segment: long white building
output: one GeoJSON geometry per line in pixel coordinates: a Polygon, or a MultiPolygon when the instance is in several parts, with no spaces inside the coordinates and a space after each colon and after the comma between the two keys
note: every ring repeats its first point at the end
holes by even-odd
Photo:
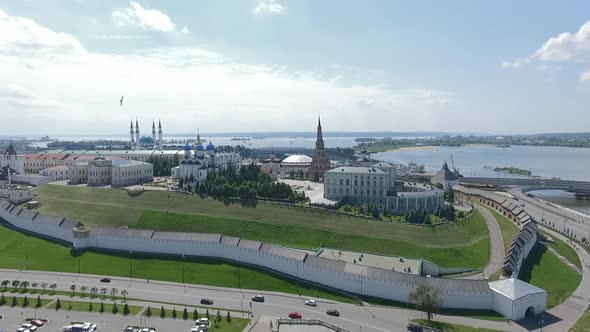
{"type": "Polygon", "coordinates": [[[133,160],[97,158],[91,161],[68,165],[69,179],[69,184],[75,184],[86,183],[92,186],[103,186],[110,185],[114,187],[120,187],[133,185],[153,181],[153,164],[133,160]]]}
{"type": "Polygon", "coordinates": [[[352,204],[360,205],[370,203],[375,204],[379,210],[391,213],[401,214],[411,210],[423,209],[429,212],[444,204],[444,192],[428,185],[405,183],[402,190],[397,191],[395,181],[395,166],[384,162],[379,162],[370,167],[337,167],[324,173],[324,196],[329,199],[336,200],[345,199],[352,204]]]}

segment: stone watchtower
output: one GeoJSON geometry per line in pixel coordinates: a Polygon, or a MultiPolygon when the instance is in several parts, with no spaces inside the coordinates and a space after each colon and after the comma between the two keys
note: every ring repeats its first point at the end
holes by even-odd
{"type": "Polygon", "coordinates": [[[316,143],[315,154],[312,161],[308,172],[310,181],[323,182],[324,173],[330,168],[330,163],[326,155],[322,133],[322,130],[320,118],[318,118],[317,136],[316,143]]]}

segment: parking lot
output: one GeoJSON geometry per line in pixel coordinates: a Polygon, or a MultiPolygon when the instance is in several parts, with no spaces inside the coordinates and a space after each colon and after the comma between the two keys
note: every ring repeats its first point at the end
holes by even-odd
{"type": "MultiPolygon", "coordinates": [[[[91,322],[98,325],[98,331],[120,331],[130,325],[137,326],[147,326],[157,328],[159,332],[176,331],[190,331],[194,322],[191,320],[175,319],[162,319],[158,317],[148,318],[137,316],[131,316],[113,315],[109,313],[95,313],[75,312],[44,310],[39,310],[36,316],[48,320],[47,324],[37,330],[37,332],[51,332],[62,331],[63,327],[73,322],[91,322]]],[[[0,308],[0,314],[3,318],[0,322],[0,332],[15,332],[20,327],[22,323],[26,323],[26,318],[35,318],[35,311],[31,309],[13,308],[4,306],[0,308]]]]}

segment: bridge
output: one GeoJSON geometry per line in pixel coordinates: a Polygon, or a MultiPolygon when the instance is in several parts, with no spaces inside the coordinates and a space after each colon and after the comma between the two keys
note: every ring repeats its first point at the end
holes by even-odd
{"type": "Polygon", "coordinates": [[[562,190],[574,193],[578,196],[586,196],[590,195],[590,182],[549,179],[523,178],[498,178],[476,177],[459,177],[459,183],[466,185],[483,185],[501,188],[506,187],[524,187],[524,191],[529,191],[543,189],[553,189],[562,190]]]}

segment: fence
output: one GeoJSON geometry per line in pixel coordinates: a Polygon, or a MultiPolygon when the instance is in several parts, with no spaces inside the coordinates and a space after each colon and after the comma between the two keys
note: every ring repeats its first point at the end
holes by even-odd
{"type": "Polygon", "coordinates": [[[278,319],[277,322],[277,327],[280,327],[281,324],[288,325],[317,325],[325,327],[338,332],[351,332],[348,330],[344,329],[337,326],[323,321],[318,319],[278,319]]]}

